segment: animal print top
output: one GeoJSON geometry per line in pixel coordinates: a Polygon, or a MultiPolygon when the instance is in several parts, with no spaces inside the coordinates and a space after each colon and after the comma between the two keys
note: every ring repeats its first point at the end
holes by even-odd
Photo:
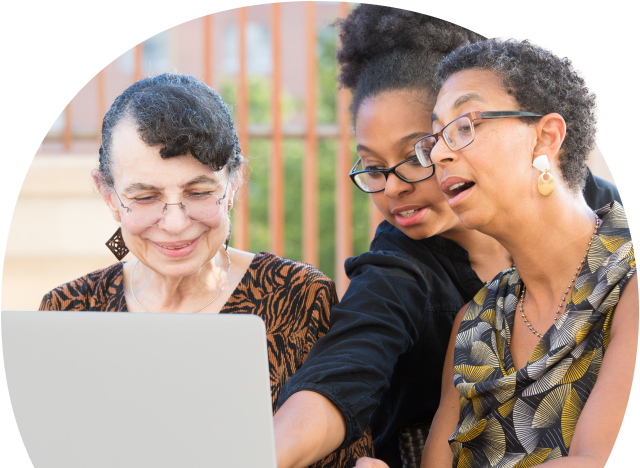
{"type": "MultiPolygon", "coordinates": [[[[220,313],[250,313],[260,316],[266,325],[273,411],[277,409],[278,396],[283,385],[302,364],[314,343],[329,330],[330,307],[338,301],[334,283],[314,267],[278,257],[265,251],[256,255],[240,283],[220,313]]],[[[45,295],[40,306],[40,310],[59,310],[128,312],[123,286],[123,263],[119,262],[58,287],[45,295]]],[[[373,445],[369,429],[363,437],[345,449],[335,452],[313,465],[313,467],[352,468],[359,457],[373,456],[373,445]]]]}

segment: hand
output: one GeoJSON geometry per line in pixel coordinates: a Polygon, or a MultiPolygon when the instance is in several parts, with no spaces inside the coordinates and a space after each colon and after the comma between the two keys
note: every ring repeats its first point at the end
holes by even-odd
{"type": "Polygon", "coordinates": [[[359,459],[358,458],[355,468],[389,468],[387,464],[382,461],[367,457],[364,457],[359,459]]]}

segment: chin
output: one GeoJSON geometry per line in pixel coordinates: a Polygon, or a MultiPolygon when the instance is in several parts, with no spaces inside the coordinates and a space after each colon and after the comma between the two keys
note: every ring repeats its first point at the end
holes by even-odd
{"type": "Polygon", "coordinates": [[[488,221],[486,215],[482,215],[481,210],[469,210],[457,215],[461,225],[465,228],[469,230],[477,230],[481,231],[483,227],[487,225],[488,221]]]}
{"type": "Polygon", "coordinates": [[[405,227],[401,226],[394,222],[388,221],[408,237],[414,240],[419,240],[427,238],[434,235],[438,232],[433,229],[433,223],[420,223],[410,226],[405,227]]]}

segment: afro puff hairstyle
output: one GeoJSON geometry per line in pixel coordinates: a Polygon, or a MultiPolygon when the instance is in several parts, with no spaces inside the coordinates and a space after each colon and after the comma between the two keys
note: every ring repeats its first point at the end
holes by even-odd
{"type": "Polygon", "coordinates": [[[367,4],[360,4],[344,19],[337,22],[341,46],[337,54],[337,59],[340,69],[338,81],[341,87],[351,90],[353,94],[350,110],[354,122],[362,101],[387,91],[398,90],[410,90],[425,94],[430,102],[435,100],[436,88],[435,69],[440,60],[459,46],[485,39],[484,37],[454,24],[429,16],[414,12],[383,6],[367,4]]]}

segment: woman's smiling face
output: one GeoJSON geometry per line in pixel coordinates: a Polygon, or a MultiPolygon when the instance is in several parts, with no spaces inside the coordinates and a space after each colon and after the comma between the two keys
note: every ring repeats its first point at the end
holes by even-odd
{"type": "MultiPolygon", "coordinates": [[[[189,155],[161,159],[160,146],[150,147],[142,141],[132,120],[124,118],[114,130],[112,148],[113,160],[112,175],[115,190],[125,206],[144,198],[155,198],[170,204],[180,203],[188,195],[213,193],[222,199],[228,180],[226,171],[215,172],[189,155]]],[[[233,189],[229,185],[225,199],[221,201],[218,212],[214,218],[204,222],[196,222],[189,219],[178,205],[167,206],[164,217],[155,226],[139,226],[134,223],[130,214],[120,204],[115,194],[107,195],[105,199],[116,219],[122,222],[122,232],[126,244],[134,256],[161,275],[174,278],[185,277],[195,272],[212,258],[217,253],[227,237],[229,226],[227,214],[233,189]]]]}
{"type": "MultiPolygon", "coordinates": [[[[432,103],[419,92],[404,90],[386,92],[363,101],[357,111],[355,129],[358,156],[361,160],[363,169],[370,169],[374,168],[387,169],[415,155],[414,144],[421,137],[431,133],[431,117],[432,103]]],[[[422,239],[456,228],[462,228],[455,214],[449,207],[435,177],[414,183],[405,182],[390,173],[384,191],[370,194],[372,201],[385,218],[389,222],[413,239],[422,239]]]]}

